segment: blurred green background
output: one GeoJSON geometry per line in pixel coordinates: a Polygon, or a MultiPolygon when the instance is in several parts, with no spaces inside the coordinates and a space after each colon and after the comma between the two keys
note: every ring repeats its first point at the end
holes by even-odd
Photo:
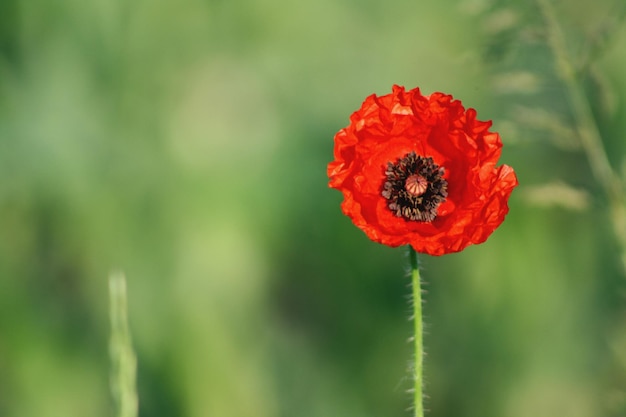
{"type": "MultiPolygon", "coordinates": [[[[388,94],[393,83],[452,94],[493,122],[505,144],[501,162],[515,167],[522,185],[512,194],[509,217],[486,243],[446,257],[421,257],[425,294],[427,408],[431,417],[577,417],[626,415],[626,282],[604,195],[577,140],[566,90],[556,73],[542,14],[534,2],[489,0],[427,1],[318,0],[309,2],[278,0],[83,1],[3,0],[0,4],[0,417],[105,417],[114,413],[109,388],[107,275],[118,268],[128,276],[131,327],[139,363],[140,416],[223,417],[385,417],[410,415],[411,325],[406,250],[375,245],[340,212],[341,193],[327,188],[326,165],[332,158],[333,136],[369,93],[388,94]]],[[[572,57],[583,57],[584,85],[614,168],[626,167],[626,33],[623,0],[553,2],[572,57]]]]}

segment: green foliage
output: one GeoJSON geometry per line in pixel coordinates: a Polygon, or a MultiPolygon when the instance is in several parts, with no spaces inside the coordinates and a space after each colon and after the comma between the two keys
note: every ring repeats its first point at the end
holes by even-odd
{"type": "MultiPolygon", "coordinates": [[[[423,258],[425,289],[425,389],[427,416],[484,417],[623,416],[626,412],[626,305],[620,246],[610,195],[595,175],[581,140],[577,114],[557,66],[542,9],[534,2],[477,0],[429,2],[318,1],[292,3],[278,0],[143,2],[3,0],[0,6],[0,374],[0,416],[104,417],[115,414],[109,387],[107,276],[116,267],[128,274],[129,315],[138,367],[139,416],[299,417],[358,416],[405,416],[411,401],[408,365],[411,355],[406,253],[371,243],[339,210],[340,195],[326,187],[325,167],[332,157],[332,137],[368,93],[388,93],[393,83],[452,93],[491,120],[505,143],[502,161],[516,168],[522,185],[513,194],[509,218],[485,244],[443,258],[423,258]]],[[[589,4],[581,0],[550,2],[561,31],[612,169],[623,182],[626,121],[626,37],[623,1],[603,0],[589,4]]]]}

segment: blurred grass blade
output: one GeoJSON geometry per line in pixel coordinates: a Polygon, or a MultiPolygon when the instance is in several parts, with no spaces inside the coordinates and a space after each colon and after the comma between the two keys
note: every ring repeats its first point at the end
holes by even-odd
{"type": "Polygon", "coordinates": [[[136,371],[137,363],[135,354],[133,350],[130,331],[128,323],[127,306],[126,281],[124,273],[116,272],[109,275],[110,312],[111,328],[110,344],[111,372],[110,379],[112,394],[115,402],[116,412],[115,417],[136,417],[138,410],[138,400],[136,390],[136,371]]]}

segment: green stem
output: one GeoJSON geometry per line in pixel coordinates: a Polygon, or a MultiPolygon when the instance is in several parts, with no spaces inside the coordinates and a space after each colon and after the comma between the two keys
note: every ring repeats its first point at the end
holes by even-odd
{"type": "Polygon", "coordinates": [[[126,282],[125,276],[121,273],[112,273],[109,278],[110,308],[111,332],[110,341],[111,371],[111,388],[116,408],[115,417],[136,417],[138,413],[138,399],[136,389],[136,378],[137,360],[132,346],[130,329],[128,322],[127,305],[126,282]]]}
{"type": "Polygon", "coordinates": [[[415,349],[414,353],[415,357],[414,370],[414,417],[423,417],[424,413],[423,408],[423,395],[422,390],[423,380],[422,376],[423,372],[423,341],[422,318],[422,304],[420,278],[417,255],[416,251],[409,245],[409,254],[411,266],[412,290],[413,313],[414,323],[414,345],[415,349]]]}

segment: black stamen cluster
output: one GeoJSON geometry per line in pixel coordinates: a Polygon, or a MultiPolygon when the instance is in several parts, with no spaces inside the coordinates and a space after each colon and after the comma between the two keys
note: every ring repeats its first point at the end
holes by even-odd
{"type": "Polygon", "coordinates": [[[434,163],[432,157],[425,157],[419,156],[413,151],[393,163],[389,162],[385,172],[386,180],[383,185],[382,196],[388,200],[387,207],[398,217],[403,217],[408,220],[414,221],[429,222],[436,218],[438,206],[447,198],[447,182],[443,177],[445,169],[434,163]],[[427,180],[428,186],[425,192],[419,196],[412,195],[405,189],[405,182],[411,175],[419,175],[427,180]]]}

